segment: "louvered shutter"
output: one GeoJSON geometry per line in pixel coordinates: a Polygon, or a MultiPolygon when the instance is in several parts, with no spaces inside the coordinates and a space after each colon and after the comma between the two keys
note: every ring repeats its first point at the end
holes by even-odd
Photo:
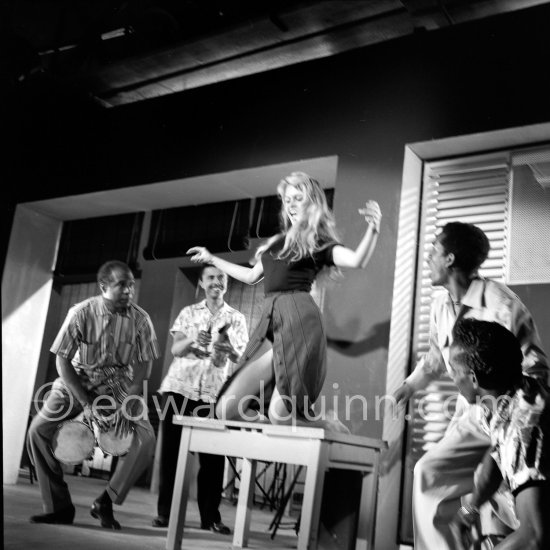
{"type": "MultiPolygon", "coordinates": [[[[413,340],[412,357],[415,363],[428,350],[430,309],[433,294],[443,289],[431,287],[427,260],[435,237],[446,223],[453,221],[472,223],[484,231],[490,240],[491,248],[489,256],[479,272],[483,277],[504,281],[506,246],[506,225],[510,171],[508,153],[493,154],[429,163],[424,164],[424,174],[419,259],[413,340]]],[[[411,402],[411,414],[407,427],[407,467],[405,472],[403,503],[404,509],[402,531],[405,539],[412,540],[411,500],[412,490],[412,468],[418,459],[442,438],[453,410],[453,406],[445,408],[446,399],[457,394],[456,387],[449,376],[445,375],[422,391],[417,392],[411,402]],[[422,414],[415,413],[421,402],[422,414]]]]}

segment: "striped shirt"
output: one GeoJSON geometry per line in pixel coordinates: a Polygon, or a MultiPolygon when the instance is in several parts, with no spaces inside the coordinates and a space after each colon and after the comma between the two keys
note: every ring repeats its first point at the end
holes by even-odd
{"type": "Polygon", "coordinates": [[[144,310],[132,302],[124,312],[112,312],[108,309],[102,296],[95,296],[79,303],[71,308],[50,350],[53,353],[70,360],[76,371],[84,388],[98,395],[111,394],[121,403],[126,396],[126,391],[132,380],[132,364],[148,362],[160,356],[158,343],[150,317],[144,310]]]}

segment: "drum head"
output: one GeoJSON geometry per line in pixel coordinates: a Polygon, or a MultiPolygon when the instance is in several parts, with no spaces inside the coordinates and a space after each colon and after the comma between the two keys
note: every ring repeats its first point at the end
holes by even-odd
{"type": "Polygon", "coordinates": [[[96,429],[96,436],[99,448],[105,453],[114,456],[124,456],[129,450],[133,440],[134,434],[133,430],[127,435],[123,437],[116,437],[114,428],[103,432],[96,429]]]}
{"type": "Polygon", "coordinates": [[[76,465],[91,457],[95,444],[95,438],[92,430],[85,424],[79,421],[70,420],[59,426],[54,435],[52,442],[52,450],[55,457],[61,462],[68,465],[76,465]]]}

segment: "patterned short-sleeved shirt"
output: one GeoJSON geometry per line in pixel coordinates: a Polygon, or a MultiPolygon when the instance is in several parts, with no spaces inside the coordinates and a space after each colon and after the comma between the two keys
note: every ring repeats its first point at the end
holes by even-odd
{"type": "MultiPolygon", "coordinates": [[[[126,396],[126,391],[132,380],[132,364],[152,361],[160,356],[157,339],[150,317],[142,308],[132,303],[122,312],[112,312],[108,309],[102,296],[95,296],[77,304],[70,309],[62,326],[50,349],[52,353],[71,360],[82,385],[85,389],[99,395],[107,394],[112,395],[121,403],[126,396]]],[[[60,379],[56,383],[63,385],[60,379]]]]}
{"type": "MultiPolygon", "coordinates": [[[[214,402],[221,387],[227,378],[233,371],[235,364],[226,359],[224,364],[220,366],[213,366],[210,357],[201,359],[191,353],[183,357],[174,357],[167,374],[161,384],[159,392],[174,392],[185,396],[195,401],[214,402]]],[[[206,299],[196,304],[183,308],[169,331],[173,334],[180,332],[196,341],[199,331],[204,330],[211,324],[212,342],[208,351],[212,351],[213,344],[220,328],[229,322],[230,326],[227,332],[230,342],[239,356],[242,355],[248,341],[248,334],[244,315],[226,303],[213,315],[206,304],[206,299]]]]}
{"type": "Polygon", "coordinates": [[[531,483],[550,480],[550,404],[549,389],[546,383],[524,376],[521,388],[511,394],[502,396],[498,409],[492,419],[490,427],[492,446],[492,456],[499,466],[502,474],[513,493],[531,483]]]}

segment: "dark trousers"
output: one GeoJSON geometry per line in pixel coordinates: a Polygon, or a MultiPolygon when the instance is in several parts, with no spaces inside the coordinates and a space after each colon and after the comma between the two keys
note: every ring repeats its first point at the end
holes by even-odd
{"type": "MultiPolygon", "coordinates": [[[[69,489],[64,479],[62,467],[54,455],[51,448],[55,433],[61,422],[76,417],[82,410],[81,406],[68,391],[54,386],[40,412],[34,418],[28,431],[27,442],[28,452],[37,474],[45,513],[56,512],[72,505],[69,489]]],[[[153,428],[147,418],[135,421],[133,441],[128,453],[119,459],[114,473],[105,489],[115,504],[122,504],[129,490],[152,462],[155,446],[155,436],[153,428]]]]}
{"type": "MultiPolygon", "coordinates": [[[[214,404],[191,400],[179,394],[168,392],[161,395],[161,422],[160,426],[161,438],[159,484],[159,492],[157,506],[158,515],[169,518],[181,436],[181,427],[172,423],[173,414],[193,415],[202,417],[213,416],[214,404]]],[[[197,497],[202,527],[207,527],[214,523],[221,521],[219,509],[223,487],[223,477],[225,460],[224,456],[199,453],[199,460],[200,466],[197,479],[197,497]]]]}

